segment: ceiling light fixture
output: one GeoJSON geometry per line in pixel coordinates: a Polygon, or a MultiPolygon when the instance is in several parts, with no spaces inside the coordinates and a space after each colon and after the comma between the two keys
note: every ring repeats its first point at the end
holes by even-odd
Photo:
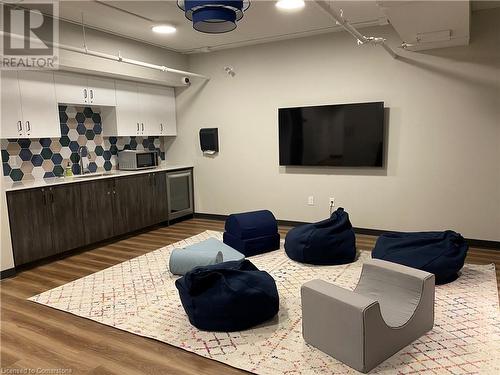
{"type": "Polygon", "coordinates": [[[185,13],[186,18],[192,21],[194,29],[200,32],[209,33],[223,33],[231,31],[237,27],[236,22],[241,19],[248,8],[250,4],[250,0],[178,0],[177,4],[185,13]]]}
{"type": "Polygon", "coordinates": [[[165,24],[161,24],[163,25],[156,25],[152,27],[152,31],[156,33],[165,34],[171,34],[176,32],[176,28],[174,26],[165,24]]]}
{"type": "Polygon", "coordinates": [[[280,0],[276,2],[276,7],[283,10],[297,10],[302,8],[306,5],[305,4],[304,0],[280,0]]]}

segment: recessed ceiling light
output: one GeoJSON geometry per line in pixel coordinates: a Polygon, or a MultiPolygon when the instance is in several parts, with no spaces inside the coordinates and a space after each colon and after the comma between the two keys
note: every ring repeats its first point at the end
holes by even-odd
{"type": "Polygon", "coordinates": [[[280,9],[287,10],[295,10],[303,8],[305,4],[304,0],[280,0],[276,2],[276,6],[280,9]]]}
{"type": "Polygon", "coordinates": [[[156,25],[152,27],[152,31],[156,33],[165,34],[171,34],[176,32],[176,28],[174,26],[165,24],[161,24],[163,25],[156,25]]]}

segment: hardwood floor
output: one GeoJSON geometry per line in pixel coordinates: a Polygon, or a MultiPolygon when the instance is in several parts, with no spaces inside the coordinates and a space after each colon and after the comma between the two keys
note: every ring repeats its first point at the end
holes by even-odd
{"type": "MultiPolygon", "coordinates": [[[[58,373],[116,374],[240,374],[244,372],[225,365],[187,352],[172,346],[125,332],[82,318],[27,301],[26,298],[71,281],[207,230],[223,230],[223,221],[192,219],[166,227],[157,227],[150,230],[116,242],[103,244],[90,250],[25,271],[0,283],[1,300],[1,317],[0,350],[2,373],[7,369],[67,369],[58,373]]],[[[500,251],[472,248],[469,252],[467,262],[480,264],[495,263],[498,283],[500,276],[500,251]]],[[[357,247],[362,250],[371,250],[376,239],[372,236],[358,235],[357,247]]],[[[280,233],[284,236],[290,227],[280,227],[280,233]]]]}

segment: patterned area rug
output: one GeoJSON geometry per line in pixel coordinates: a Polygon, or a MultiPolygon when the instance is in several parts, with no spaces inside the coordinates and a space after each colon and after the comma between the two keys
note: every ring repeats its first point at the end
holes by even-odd
{"type": "MultiPolygon", "coordinates": [[[[210,237],[223,238],[220,232],[207,231],[196,236],[138,257],[32,297],[30,300],[139,335],[155,339],[220,362],[259,374],[352,374],[357,372],[304,342],[301,335],[300,285],[309,280],[320,278],[347,288],[353,288],[358,281],[363,261],[371,255],[367,252],[362,252],[359,260],[351,264],[339,266],[309,266],[290,261],[283,249],[250,258],[259,269],[267,270],[275,279],[280,293],[280,313],[274,320],[248,331],[231,333],[213,333],[200,331],[190,325],[182,307],[174,283],[175,277],[168,272],[168,258],[173,247],[183,247],[210,237]]],[[[419,372],[433,374],[499,374],[500,331],[498,297],[494,265],[466,265],[461,276],[456,282],[436,287],[436,307],[435,326],[433,330],[377,367],[372,373],[407,374],[419,372]]]]}

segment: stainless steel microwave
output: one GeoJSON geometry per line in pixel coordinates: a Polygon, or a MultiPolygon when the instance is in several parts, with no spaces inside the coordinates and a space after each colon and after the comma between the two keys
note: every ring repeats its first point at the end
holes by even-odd
{"type": "Polygon", "coordinates": [[[158,166],[158,155],[156,151],[149,151],[127,150],[123,150],[118,153],[118,168],[121,170],[138,170],[143,169],[154,168],[158,166]]]}

